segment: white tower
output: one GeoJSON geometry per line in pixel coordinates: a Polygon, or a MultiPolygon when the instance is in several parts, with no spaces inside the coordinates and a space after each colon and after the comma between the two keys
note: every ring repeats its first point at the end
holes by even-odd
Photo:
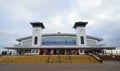
{"type": "Polygon", "coordinates": [[[44,29],[45,28],[42,22],[32,22],[29,24],[31,24],[33,28],[32,35],[32,46],[40,46],[42,43],[42,29],[44,29]]]}
{"type": "Polygon", "coordinates": [[[86,46],[87,45],[86,34],[86,29],[85,28],[88,22],[75,22],[74,26],[72,27],[76,29],[76,44],[79,46],[86,46]]]}

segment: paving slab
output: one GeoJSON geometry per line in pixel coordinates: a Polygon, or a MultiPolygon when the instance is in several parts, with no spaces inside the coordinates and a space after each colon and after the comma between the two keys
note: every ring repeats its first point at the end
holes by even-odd
{"type": "Polygon", "coordinates": [[[120,61],[105,61],[101,64],[0,64],[0,71],[120,71],[120,61]]]}

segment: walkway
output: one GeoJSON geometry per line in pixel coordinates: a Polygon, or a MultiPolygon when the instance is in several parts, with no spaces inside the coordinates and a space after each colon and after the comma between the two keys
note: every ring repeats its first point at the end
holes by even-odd
{"type": "Polygon", "coordinates": [[[0,64],[0,71],[120,71],[120,61],[104,61],[104,63],[100,64],[0,64]]]}

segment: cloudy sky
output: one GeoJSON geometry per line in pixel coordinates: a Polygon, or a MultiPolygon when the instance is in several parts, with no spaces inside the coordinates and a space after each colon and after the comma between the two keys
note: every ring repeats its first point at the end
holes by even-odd
{"type": "Polygon", "coordinates": [[[16,41],[15,39],[18,38],[31,35],[32,33],[32,28],[30,24],[30,22],[37,22],[35,21],[43,22],[46,28],[46,29],[43,30],[43,33],[54,33],[58,32],[67,33],[75,33],[75,30],[72,28],[75,22],[80,21],[85,21],[89,22],[86,28],[87,29],[86,31],[88,35],[91,35],[104,38],[104,41],[101,43],[104,43],[109,46],[115,46],[119,47],[120,45],[120,0],[0,0],[0,49],[4,49],[2,48],[7,45],[12,45],[17,42],[16,41]]]}

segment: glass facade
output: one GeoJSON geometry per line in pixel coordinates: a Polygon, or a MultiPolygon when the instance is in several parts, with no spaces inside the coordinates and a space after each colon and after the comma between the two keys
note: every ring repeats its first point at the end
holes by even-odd
{"type": "Polygon", "coordinates": [[[42,40],[42,45],[76,45],[76,38],[74,37],[60,36],[54,36],[50,37],[43,37],[42,40]]]}

